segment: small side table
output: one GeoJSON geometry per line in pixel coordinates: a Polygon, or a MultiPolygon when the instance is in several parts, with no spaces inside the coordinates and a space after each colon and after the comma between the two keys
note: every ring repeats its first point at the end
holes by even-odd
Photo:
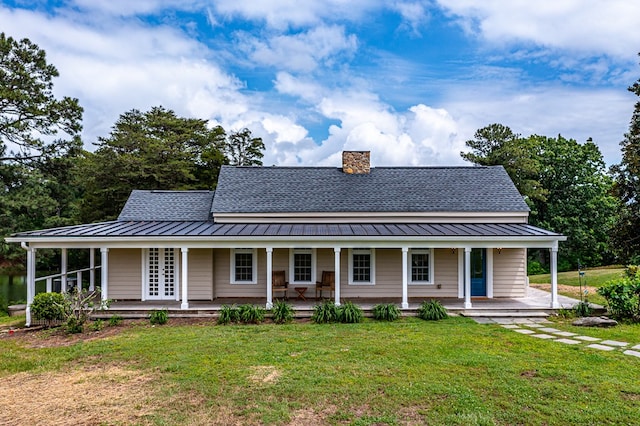
{"type": "Polygon", "coordinates": [[[294,289],[298,294],[296,300],[301,300],[305,301],[307,300],[304,294],[307,290],[308,287],[294,287],[294,289]]]}

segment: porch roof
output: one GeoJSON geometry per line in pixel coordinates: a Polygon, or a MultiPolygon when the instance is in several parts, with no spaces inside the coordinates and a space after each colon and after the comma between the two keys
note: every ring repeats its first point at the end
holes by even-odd
{"type": "Polygon", "coordinates": [[[490,223],[399,223],[395,224],[383,223],[347,224],[294,224],[216,223],[212,221],[117,221],[106,222],[16,233],[6,240],[11,242],[34,241],[41,239],[104,239],[160,237],[194,239],[210,238],[251,237],[365,237],[458,237],[462,239],[470,237],[508,237],[538,238],[563,240],[567,238],[559,234],[527,224],[513,223],[502,224],[490,223]]]}

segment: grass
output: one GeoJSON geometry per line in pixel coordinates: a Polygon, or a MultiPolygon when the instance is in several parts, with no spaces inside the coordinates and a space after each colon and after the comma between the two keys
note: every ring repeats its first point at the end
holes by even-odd
{"type": "MultiPolygon", "coordinates": [[[[438,425],[577,424],[635,424],[640,414],[640,382],[636,373],[640,360],[617,351],[603,352],[536,339],[493,325],[479,325],[467,318],[451,318],[437,322],[427,322],[414,318],[404,318],[394,322],[365,321],[359,324],[300,324],[216,327],[211,323],[200,325],[153,327],[142,322],[108,338],[49,348],[23,346],[17,339],[0,339],[0,376],[5,382],[15,375],[27,374],[33,376],[61,372],[67,378],[69,367],[91,372],[101,368],[126,367],[128,373],[117,372],[134,386],[130,371],[155,381],[143,392],[145,412],[122,423],[157,424],[324,424],[377,425],[428,424],[438,425]]],[[[612,336],[640,336],[640,326],[625,326],[617,330],[593,330],[612,336]]],[[[113,379],[107,386],[115,386],[119,380],[113,379]]]]}
{"type": "Polygon", "coordinates": [[[24,326],[26,318],[26,315],[14,316],[0,315],[0,326],[4,326],[8,327],[12,326],[15,327],[24,326]]]}
{"type": "MultiPolygon", "coordinates": [[[[604,267],[600,268],[587,269],[582,279],[582,287],[586,286],[592,288],[587,295],[588,301],[594,303],[604,306],[606,302],[604,298],[596,293],[594,289],[603,285],[608,281],[622,277],[624,274],[624,268],[620,267],[604,267]]],[[[560,287],[559,293],[573,298],[580,299],[580,289],[579,291],[580,281],[578,271],[570,271],[566,272],[561,272],[557,274],[558,283],[560,287]]],[[[530,275],[529,277],[530,284],[545,284],[549,286],[543,288],[550,291],[550,274],[530,275]]]]}

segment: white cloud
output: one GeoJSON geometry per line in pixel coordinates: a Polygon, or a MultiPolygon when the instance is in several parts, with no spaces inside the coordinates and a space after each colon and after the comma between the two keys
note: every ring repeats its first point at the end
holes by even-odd
{"type": "Polygon", "coordinates": [[[472,32],[479,32],[488,42],[500,45],[507,45],[519,42],[527,42],[547,48],[565,49],[586,54],[605,54],[627,60],[635,55],[640,45],[640,32],[637,28],[637,19],[640,14],[640,2],[625,0],[610,0],[606,1],[594,0],[541,0],[537,1],[523,0],[504,1],[500,0],[437,0],[439,4],[452,14],[460,18],[463,27],[472,32]]]}
{"type": "Polygon", "coordinates": [[[340,26],[318,26],[308,31],[292,35],[277,35],[264,39],[252,36],[246,33],[241,34],[239,48],[246,52],[254,64],[272,66],[276,66],[280,69],[302,72],[312,71],[320,65],[331,65],[339,55],[348,55],[357,49],[357,38],[353,35],[346,35],[344,27],[340,26]]]}

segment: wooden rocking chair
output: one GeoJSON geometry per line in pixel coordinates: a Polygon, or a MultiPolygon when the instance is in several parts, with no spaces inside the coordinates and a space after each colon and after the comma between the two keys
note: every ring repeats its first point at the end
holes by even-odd
{"type": "Polygon", "coordinates": [[[316,282],[315,293],[315,297],[317,301],[319,295],[322,299],[322,291],[329,291],[329,297],[332,297],[332,292],[335,292],[335,271],[322,271],[322,281],[316,282]]]}
{"type": "Polygon", "coordinates": [[[288,289],[288,283],[285,277],[285,271],[284,270],[280,271],[273,271],[272,276],[272,290],[273,298],[277,298],[277,294],[282,293],[281,297],[287,300],[288,296],[287,297],[288,289]]]}

